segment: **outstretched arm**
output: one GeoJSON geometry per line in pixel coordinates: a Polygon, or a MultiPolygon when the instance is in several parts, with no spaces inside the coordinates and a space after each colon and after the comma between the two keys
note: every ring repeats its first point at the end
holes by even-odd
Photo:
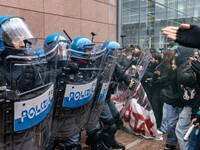
{"type": "Polygon", "coordinates": [[[180,44],[181,45],[188,47],[195,48],[200,48],[200,27],[196,25],[186,24],[181,24],[180,27],[170,26],[166,27],[162,29],[161,30],[162,34],[166,36],[168,38],[180,44]]]}

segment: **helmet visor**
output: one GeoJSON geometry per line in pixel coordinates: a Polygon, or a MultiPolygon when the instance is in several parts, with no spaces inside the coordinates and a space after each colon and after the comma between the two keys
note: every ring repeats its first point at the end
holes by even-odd
{"type": "Polygon", "coordinates": [[[19,17],[12,17],[14,18],[10,18],[1,24],[2,33],[1,35],[4,42],[10,46],[16,45],[17,44],[25,40],[30,42],[32,44],[30,45],[35,45],[37,41],[37,40],[34,36],[29,27],[26,23],[24,19],[19,17]]]}
{"type": "Polygon", "coordinates": [[[71,49],[67,50],[70,51],[71,51],[71,57],[83,59],[90,60],[92,60],[103,56],[106,51],[106,49],[100,50],[100,48],[96,46],[93,45],[92,50],[91,47],[85,47],[85,52],[75,50],[71,49]]]}

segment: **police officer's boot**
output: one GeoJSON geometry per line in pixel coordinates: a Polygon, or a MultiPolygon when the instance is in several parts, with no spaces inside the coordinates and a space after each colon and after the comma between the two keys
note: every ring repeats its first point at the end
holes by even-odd
{"type": "Polygon", "coordinates": [[[125,150],[125,146],[121,143],[117,142],[116,139],[115,139],[112,144],[112,148],[115,149],[120,149],[125,150]]]}
{"type": "Polygon", "coordinates": [[[98,130],[93,131],[95,132],[89,133],[88,132],[88,136],[85,143],[86,145],[91,146],[91,150],[105,150],[103,149],[102,134],[102,130],[100,129],[98,130]]]}

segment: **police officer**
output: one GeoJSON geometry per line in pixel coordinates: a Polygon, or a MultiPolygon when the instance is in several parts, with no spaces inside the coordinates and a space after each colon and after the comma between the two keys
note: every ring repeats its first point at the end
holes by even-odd
{"type": "MultiPolygon", "coordinates": [[[[19,101],[18,97],[19,93],[21,93],[32,89],[44,84],[44,81],[41,74],[41,68],[38,66],[34,67],[30,66],[15,66],[14,61],[18,60],[18,56],[19,57],[27,56],[28,59],[32,45],[36,44],[37,40],[34,36],[30,29],[22,17],[12,16],[1,16],[0,19],[0,78],[0,89],[1,109],[1,115],[6,115],[4,109],[8,109],[7,114],[14,115],[10,112],[15,112],[17,108],[9,110],[10,105],[13,105],[13,100],[19,101]],[[4,105],[7,100],[11,100],[9,105],[4,105]],[[2,108],[5,106],[7,108],[2,108]]],[[[7,126],[10,123],[5,121],[8,119],[9,121],[9,117],[4,120],[0,120],[8,127],[0,129],[4,133],[1,136],[0,145],[0,149],[6,148],[11,149],[25,149],[28,144],[30,149],[38,149],[41,145],[40,146],[35,143],[33,139],[33,132],[32,134],[27,130],[22,131],[18,134],[15,123],[14,131],[7,126]],[[9,137],[8,135],[7,130],[9,130],[9,137]],[[7,136],[9,138],[4,138],[7,136]]]]}
{"type": "MultiPolygon", "coordinates": [[[[86,119],[89,112],[88,109],[91,105],[91,101],[94,94],[92,91],[94,91],[95,87],[91,88],[90,82],[96,86],[96,81],[95,79],[96,75],[96,71],[91,70],[91,71],[86,70],[89,68],[93,68],[94,61],[91,57],[92,50],[94,46],[88,38],[83,36],[78,36],[80,37],[75,38],[70,45],[70,49],[67,50],[71,52],[71,59],[63,63],[59,63],[58,68],[61,68],[61,77],[58,73],[57,83],[56,102],[54,110],[54,115],[52,127],[52,134],[48,144],[47,149],[53,149],[58,146],[60,149],[77,150],[81,149],[80,138],[80,133],[85,125],[86,119]],[[78,100],[71,97],[70,100],[66,100],[70,97],[65,93],[70,92],[71,96],[76,92],[72,91],[75,89],[79,89],[79,84],[82,88],[83,86],[82,90],[87,90],[87,92],[82,99],[78,100]],[[72,89],[68,88],[72,85],[72,89]],[[85,68],[81,70],[78,69],[85,68]],[[89,90],[88,88],[89,85],[89,90]]],[[[45,44],[50,42],[46,42],[50,38],[46,37],[45,44]]],[[[61,39],[60,34],[58,39],[61,39]]],[[[54,39],[53,42],[57,38],[52,38],[54,39]]]]}
{"type": "MultiPolygon", "coordinates": [[[[23,56],[27,55],[27,48],[30,48],[30,46],[36,44],[37,40],[34,36],[32,32],[30,30],[24,19],[20,17],[5,16],[1,16],[0,19],[1,24],[0,31],[0,53],[1,61],[0,70],[2,85],[0,86],[5,86],[5,84],[7,88],[11,88],[12,87],[16,89],[10,89],[13,90],[18,90],[19,92],[23,92],[25,91],[43,84],[43,81],[39,78],[42,77],[38,74],[35,74],[35,76],[33,76],[34,68],[30,67],[26,67],[26,69],[22,67],[14,67],[12,68],[12,72],[11,74],[11,69],[9,65],[6,61],[6,57],[9,55],[19,55],[23,56]],[[32,83],[31,83],[34,79],[36,81],[32,83]],[[36,84],[37,81],[37,86],[36,84]]],[[[4,95],[9,96],[9,94],[1,93],[4,95]]],[[[14,94],[12,91],[8,91],[11,93],[11,92],[14,94]]]]}
{"type": "MultiPolygon", "coordinates": [[[[125,149],[125,146],[122,144],[117,142],[115,138],[115,134],[118,128],[119,129],[122,125],[122,121],[120,117],[120,115],[112,100],[111,99],[111,94],[113,94],[117,86],[118,81],[119,82],[124,82],[129,88],[133,88],[135,82],[127,75],[123,73],[123,69],[118,62],[115,67],[111,82],[108,91],[101,113],[100,118],[100,120],[103,124],[102,129],[100,128],[101,126],[97,124],[97,128],[94,132],[90,132],[93,134],[88,134],[88,137],[86,141],[86,144],[91,146],[91,149],[97,149],[101,150],[110,149],[125,149]],[[99,139],[95,142],[94,139],[99,139]],[[100,143],[100,139],[101,141],[101,146],[100,143]]],[[[103,42],[103,44],[102,49],[106,48],[107,52],[106,55],[109,56],[109,55],[113,50],[118,49],[120,48],[120,44],[114,41],[110,40],[103,42]]]]}
{"type": "MultiPolygon", "coordinates": [[[[67,38],[62,34],[58,33],[52,33],[45,38],[44,44],[44,48],[46,48],[49,46],[54,45],[52,44],[58,45],[57,55],[54,57],[58,57],[56,59],[57,66],[56,67],[55,73],[54,73],[56,77],[55,96],[56,99],[54,107],[54,113],[52,125],[52,133],[47,145],[46,149],[48,150],[52,150],[56,148],[65,149],[66,147],[65,143],[67,141],[65,136],[62,136],[59,134],[60,130],[61,129],[57,128],[57,125],[63,121],[62,127],[63,126],[67,126],[67,124],[65,124],[63,120],[67,119],[68,118],[61,119],[57,119],[61,116],[57,116],[61,114],[58,111],[59,103],[58,101],[63,98],[64,90],[61,88],[65,88],[63,86],[61,87],[60,83],[65,81],[62,80],[66,80],[67,76],[70,74],[75,74],[78,72],[78,68],[76,64],[68,63],[68,62],[67,58],[63,58],[66,56],[69,42],[67,38]]],[[[73,136],[71,139],[73,143],[73,136]]],[[[76,135],[74,138],[75,138],[76,141],[76,135]]],[[[71,142],[70,140],[69,143],[71,142]]]]}

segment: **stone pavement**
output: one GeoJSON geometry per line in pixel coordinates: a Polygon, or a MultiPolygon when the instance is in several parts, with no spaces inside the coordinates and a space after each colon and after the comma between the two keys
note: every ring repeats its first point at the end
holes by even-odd
{"type": "MultiPolygon", "coordinates": [[[[126,132],[122,130],[118,130],[116,134],[116,139],[120,142],[126,145],[126,150],[163,150],[166,138],[166,134],[163,134],[163,140],[147,139],[142,138],[142,137],[131,134],[126,132]]],[[[81,144],[82,142],[82,149],[85,150],[90,150],[90,148],[86,145],[84,143],[86,136],[84,131],[82,134],[81,144]]]]}

